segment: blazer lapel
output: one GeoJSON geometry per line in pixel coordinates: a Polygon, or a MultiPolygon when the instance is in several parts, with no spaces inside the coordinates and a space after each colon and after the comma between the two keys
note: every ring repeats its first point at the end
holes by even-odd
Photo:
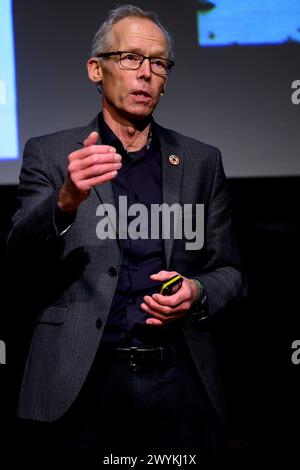
{"type": "MultiPolygon", "coordinates": [[[[181,148],[179,148],[178,144],[175,140],[171,138],[169,133],[160,126],[156,124],[156,129],[161,145],[162,167],[162,195],[163,203],[166,203],[170,207],[174,204],[181,204],[181,194],[184,160],[184,155],[181,148]]],[[[163,239],[165,255],[166,268],[169,269],[172,250],[174,242],[174,232],[177,223],[181,223],[181,220],[176,219],[174,222],[174,230],[171,224],[171,230],[170,237],[163,239]]]]}

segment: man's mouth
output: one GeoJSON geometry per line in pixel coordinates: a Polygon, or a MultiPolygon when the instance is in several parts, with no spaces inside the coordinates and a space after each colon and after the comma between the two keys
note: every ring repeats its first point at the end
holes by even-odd
{"type": "Polygon", "coordinates": [[[151,95],[147,92],[143,90],[137,90],[132,93],[133,94],[136,96],[140,96],[144,97],[151,98],[151,95]]]}

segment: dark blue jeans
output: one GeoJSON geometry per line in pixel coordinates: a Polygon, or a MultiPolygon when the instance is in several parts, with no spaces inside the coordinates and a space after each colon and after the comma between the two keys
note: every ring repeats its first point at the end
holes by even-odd
{"type": "Polygon", "coordinates": [[[202,385],[186,345],[182,342],[177,348],[176,360],[168,364],[161,362],[139,366],[134,370],[126,360],[108,357],[100,348],[86,383],[72,406],[60,420],[52,423],[37,423],[31,422],[31,427],[36,436],[33,441],[43,447],[45,445],[54,449],[85,449],[97,452],[100,455],[107,455],[111,452],[132,455],[152,453],[177,453],[197,452],[204,449],[216,449],[223,448],[225,442],[224,431],[202,385]]]}

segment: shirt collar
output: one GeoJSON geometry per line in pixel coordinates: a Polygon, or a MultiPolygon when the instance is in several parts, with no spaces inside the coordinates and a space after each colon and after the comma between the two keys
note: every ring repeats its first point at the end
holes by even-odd
{"type": "Polygon", "coordinates": [[[104,145],[108,145],[116,148],[117,152],[122,156],[124,161],[129,160],[135,160],[144,157],[147,153],[147,152],[153,148],[158,149],[159,147],[159,143],[157,135],[155,128],[155,124],[153,120],[151,122],[151,130],[152,136],[150,146],[147,148],[146,144],[142,149],[133,152],[129,152],[124,148],[122,143],[118,137],[114,133],[105,121],[103,117],[103,112],[99,113],[98,121],[99,133],[101,137],[101,141],[104,145]]]}

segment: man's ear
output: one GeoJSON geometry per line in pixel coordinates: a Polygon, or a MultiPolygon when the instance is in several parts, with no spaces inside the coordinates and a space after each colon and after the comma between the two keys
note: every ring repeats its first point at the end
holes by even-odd
{"type": "Polygon", "coordinates": [[[93,58],[89,58],[87,62],[87,69],[89,78],[92,82],[97,83],[101,82],[102,78],[102,73],[101,62],[95,58],[91,57],[93,58]]]}
{"type": "Polygon", "coordinates": [[[166,77],[165,81],[160,90],[160,95],[163,96],[165,94],[166,90],[167,79],[166,77]]]}

